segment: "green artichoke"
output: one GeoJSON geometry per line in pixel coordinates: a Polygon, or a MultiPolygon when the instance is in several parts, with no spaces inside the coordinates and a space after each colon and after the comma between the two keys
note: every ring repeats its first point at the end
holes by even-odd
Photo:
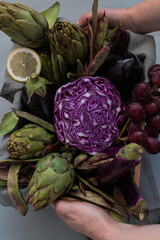
{"type": "Polygon", "coordinates": [[[34,206],[36,210],[40,210],[42,209],[54,201],[59,197],[69,192],[73,184],[75,173],[73,166],[68,161],[68,160],[58,153],[52,153],[47,155],[37,163],[35,171],[32,177],[28,186],[28,192],[26,200],[34,206]]]}
{"type": "Polygon", "coordinates": [[[39,13],[35,10],[31,8],[21,4],[16,3],[14,4],[1,1],[0,4],[0,29],[10,37],[11,37],[12,41],[20,45],[32,48],[37,48],[41,47],[46,44],[46,33],[49,27],[48,28],[48,23],[46,19],[43,15],[39,13]]]}
{"type": "Polygon", "coordinates": [[[71,72],[76,72],[78,68],[79,70],[79,65],[83,67],[87,59],[89,48],[88,38],[85,32],[79,27],[75,24],[70,24],[72,23],[62,20],[64,19],[59,18],[55,24],[53,26],[47,33],[48,39],[50,45],[51,51],[51,57],[53,69],[53,74],[55,83],[58,87],[68,82],[68,73],[71,72]]]}
{"type": "Polygon", "coordinates": [[[22,128],[12,133],[8,142],[8,144],[7,149],[10,154],[10,157],[14,159],[26,159],[37,158],[42,157],[43,151],[47,145],[52,144],[53,137],[56,135],[52,135],[46,131],[46,129],[35,124],[27,124],[22,128]]]}
{"type": "Polygon", "coordinates": [[[57,21],[52,28],[49,33],[48,36],[50,44],[56,51],[56,53],[60,55],[64,58],[67,67],[75,66],[77,62],[77,59],[79,59],[83,62],[85,61],[88,54],[88,39],[86,35],[82,29],[74,24],[72,24],[68,22],[63,22],[57,21]]]}
{"type": "Polygon", "coordinates": [[[44,49],[38,49],[37,52],[40,57],[41,61],[41,69],[40,76],[42,76],[42,77],[47,79],[48,80],[53,82],[53,71],[51,59],[51,55],[50,51],[47,51],[49,50],[42,48],[44,49]]]}

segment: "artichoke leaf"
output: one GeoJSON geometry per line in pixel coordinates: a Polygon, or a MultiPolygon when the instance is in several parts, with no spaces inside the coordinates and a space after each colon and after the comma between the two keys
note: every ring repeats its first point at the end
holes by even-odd
{"type": "Polygon", "coordinates": [[[52,5],[52,6],[45,10],[41,12],[42,16],[43,14],[47,20],[47,21],[49,25],[49,29],[51,29],[55,23],[58,17],[60,9],[60,5],[59,2],[56,2],[56,3],[52,5]]]}
{"type": "Polygon", "coordinates": [[[22,195],[19,188],[18,181],[18,174],[21,167],[21,165],[11,165],[9,170],[7,184],[8,193],[12,202],[16,207],[19,212],[23,215],[26,215],[27,211],[28,213],[28,208],[27,204],[22,195]]]}
{"type": "Polygon", "coordinates": [[[17,109],[13,109],[14,113],[16,116],[24,118],[43,127],[48,130],[54,133],[55,133],[55,129],[54,129],[53,125],[44,120],[43,120],[40,118],[24,111],[22,111],[17,109]]]}
{"type": "Polygon", "coordinates": [[[62,80],[64,83],[65,85],[67,82],[67,76],[66,78],[67,74],[67,68],[63,57],[59,54],[57,54],[57,59],[59,68],[59,72],[62,80]]]}
{"type": "Polygon", "coordinates": [[[59,67],[59,63],[56,52],[55,51],[53,47],[51,47],[51,59],[53,68],[53,72],[55,84],[59,87],[62,85],[63,85],[62,78],[61,80],[61,75],[59,67]]]}
{"type": "Polygon", "coordinates": [[[44,78],[37,75],[38,74],[33,73],[30,78],[30,80],[29,78],[25,84],[25,85],[27,92],[28,98],[28,102],[30,102],[32,95],[35,93],[41,97],[45,97],[46,93],[46,86],[47,84],[51,84],[53,83],[44,78]]]}
{"type": "MultiPolygon", "coordinates": [[[[36,11],[34,9],[25,5],[18,3],[14,3],[14,7],[15,6],[21,9],[31,12],[36,11]]],[[[4,2],[3,1],[3,3],[4,3],[4,2]]],[[[9,4],[8,5],[9,7],[9,4]]]]}
{"type": "Polygon", "coordinates": [[[20,19],[30,19],[28,20],[32,19],[32,17],[29,11],[27,11],[21,8],[21,10],[20,10],[16,7],[13,5],[11,7],[10,5],[7,9],[7,12],[12,16],[13,16],[15,20],[20,19]]]}
{"type": "Polygon", "coordinates": [[[10,132],[15,128],[19,120],[19,117],[13,112],[9,112],[5,114],[2,119],[0,126],[0,136],[2,136],[9,133],[10,132]]]}

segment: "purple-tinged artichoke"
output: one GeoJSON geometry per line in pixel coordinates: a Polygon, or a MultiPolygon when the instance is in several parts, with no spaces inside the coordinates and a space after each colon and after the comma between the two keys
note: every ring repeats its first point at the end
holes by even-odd
{"type": "Polygon", "coordinates": [[[102,77],[90,77],[82,77],[71,83],[64,85],[58,89],[55,97],[54,110],[54,125],[57,135],[59,139],[62,143],[71,145],[92,155],[102,151],[111,145],[116,138],[119,134],[119,129],[124,120],[125,114],[125,106],[121,100],[120,94],[112,84],[106,79],[102,77]]]}

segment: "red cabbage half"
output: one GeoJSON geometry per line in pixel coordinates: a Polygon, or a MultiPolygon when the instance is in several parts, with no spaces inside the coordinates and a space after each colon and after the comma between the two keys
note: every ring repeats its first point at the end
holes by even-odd
{"type": "Polygon", "coordinates": [[[62,143],[71,145],[92,155],[100,152],[110,146],[119,134],[119,126],[123,123],[125,115],[125,106],[122,102],[120,94],[113,85],[106,79],[102,77],[90,77],[86,76],[78,79],[76,81],[68,83],[62,86],[57,90],[55,98],[54,109],[54,125],[57,135],[57,136],[62,143]]]}

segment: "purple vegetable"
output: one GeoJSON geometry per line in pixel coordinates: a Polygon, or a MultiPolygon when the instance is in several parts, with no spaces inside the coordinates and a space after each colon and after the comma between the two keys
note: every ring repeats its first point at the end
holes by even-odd
{"type": "Polygon", "coordinates": [[[143,153],[143,148],[139,145],[135,143],[130,143],[119,150],[116,154],[114,160],[113,160],[110,162],[108,162],[99,168],[97,172],[96,177],[98,184],[100,187],[105,189],[109,187],[115,183],[116,181],[122,177],[127,173],[137,164],[141,161],[143,153]]]}
{"type": "Polygon", "coordinates": [[[105,153],[110,157],[115,157],[116,153],[124,146],[122,145],[120,146],[112,146],[107,148],[103,150],[103,153],[105,153]]]}
{"type": "Polygon", "coordinates": [[[121,93],[121,96],[125,102],[127,99],[131,99],[132,92],[134,87],[138,82],[142,81],[144,76],[143,73],[143,66],[141,62],[137,56],[132,53],[127,52],[129,53],[124,53],[120,55],[110,55],[110,56],[104,63],[97,72],[96,74],[107,78],[115,85],[117,90],[121,93]]]}
{"type": "Polygon", "coordinates": [[[120,131],[119,128],[123,122],[125,117],[125,106],[122,102],[119,92],[115,88],[113,84],[112,84],[106,79],[102,77],[90,77],[82,77],[71,83],[64,85],[58,89],[55,97],[54,112],[54,125],[57,135],[59,139],[62,143],[77,147],[79,149],[85,151],[90,154],[93,155],[105,149],[110,146],[117,137],[120,131]]]}
{"type": "Polygon", "coordinates": [[[131,214],[137,219],[141,221],[145,220],[149,213],[149,210],[146,202],[142,197],[136,184],[130,171],[128,174],[127,174],[117,182],[118,185],[128,205],[130,209],[131,214]]]}
{"type": "Polygon", "coordinates": [[[30,102],[28,104],[28,97],[27,92],[25,87],[23,88],[22,95],[22,110],[28,112],[41,118],[51,123],[53,123],[53,112],[54,102],[55,86],[53,85],[46,85],[46,96],[42,98],[42,97],[35,93],[33,95],[31,98],[30,102]]]}

